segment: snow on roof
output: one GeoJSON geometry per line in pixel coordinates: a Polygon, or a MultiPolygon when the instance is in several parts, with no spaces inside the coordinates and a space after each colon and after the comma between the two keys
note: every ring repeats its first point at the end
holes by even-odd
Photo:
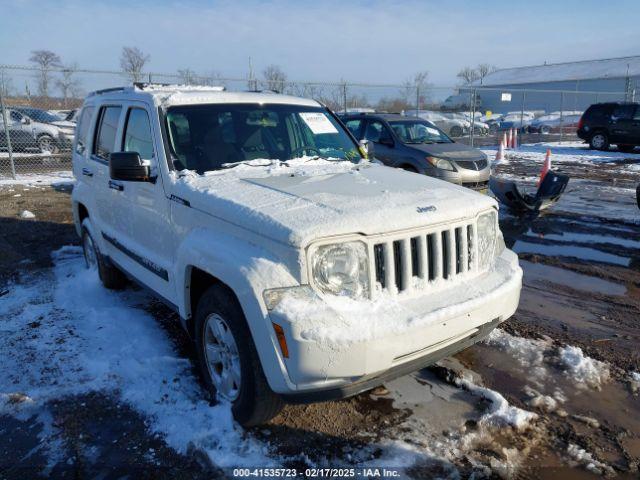
{"type": "Polygon", "coordinates": [[[280,104],[308,106],[319,106],[318,102],[308,99],[275,93],[270,91],[243,92],[227,91],[220,87],[151,84],[141,88],[137,86],[133,87],[111,88],[90,93],[88,98],[97,99],[118,99],[136,97],[151,98],[154,103],[158,105],[196,104],[203,103],[257,103],[280,104]]]}
{"type": "MultiPolygon", "coordinates": [[[[597,60],[581,61],[510,68],[498,70],[486,76],[482,82],[482,86],[491,86],[559,81],[613,78],[623,78],[627,76],[640,76],[640,56],[625,57],[597,60]]],[[[473,85],[481,85],[478,80],[473,85]]]]}

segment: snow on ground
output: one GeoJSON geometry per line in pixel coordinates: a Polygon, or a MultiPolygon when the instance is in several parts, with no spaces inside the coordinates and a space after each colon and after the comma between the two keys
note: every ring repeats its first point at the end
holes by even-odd
{"type": "Polygon", "coordinates": [[[608,364],[591,358],[585,355],[579,347],[571,346],[555,347],[550,339],[537,340],[512,335],[497,327],[485,340],[488,345],[498,348],[512,355],[522,368],[526,368],[530,380],[540,386],[544,384],[544,379],[548,374],[548,368],[553,364],[556,356],[559,360],[559,365],[567,377],[579,388],[591,388],[598,389],[610,379],[610,373],[608,364]]]}
{"type": "Polygon", "coordinates": [[[567,448],[567,452],[570,458],[578,465],[582,466],[586,469],[597,475],[614,474],[615,472],[611,467],[593,458],[592,454],[577,445],[570,443],[567,448]]]}
{"type": "Polygon", "coordinates": [[[559,357],[565,369],[565,373],[579,385],[584,385],[598,389],[609,380],[610,376],[609,366],[606,363],[598,361],[584,355],[583,351],[579,347],[571,346],[566,346],[559,349],[559,357]]]}
{"type": "MultiPolygon", "coordinates": [[[[521,145],[518,149],[505,151],[505,158],[504,163],[508,163],[514,156],[521,160],[530,160],[538,163],[542,166],[547,149],[551,150],[551,160],[552,164],[565,162],[588,163],[608,163],[633,160],[623,168],[635,171],[640,171],[640,150],[636,153],[625,153],[613,149],[609,151],[599,151],[589,149],[588,145],[578,141],[570,142],[545,142],[521,145]]],[[[483,147],[482,150],[491,160],[495,158],[497,147],[483,147]]]]}
{"type": "Polygon", "coordinates": [[[634,393],[636,393],[640,391],[640,373],[636,372],[632,372],[629,376],[630,384],[631,384],[631,388],[634,393]]]}
{"type": "Polygon", "coordinates": [[[36,186],[57,186],[73,184],[75,180],[72,171],[60,171],[55,172],[36,174],[18,174],[15,179],[7,177],[0,177],[0,187],[5,186],[23,185],[36,186]]]}
{"type": "MultiPolygon", "coordinates": [[[[149,301],[145,295],[130,291],[116,293],[105,290],[99,283],[96,273],[85,269],[80,249],[75,247],[65,247],[54,254],[55,266],[53,271],[35,278],[30,284],[10,286],[8,294],[0,298],[0,309],[3,313],[0,327],[0,413],[22,416],[45,412],[47,401],[65,396],[97,391],[113,395],[147,417],[151,431],[162,435],[170,446],[184,454],[191,443],[208,453],[214,463],[220,466],[257,465],[261,466],[272,465],[266,446],[249,436],[233,421],[228,404],[210,405],[204,398],[203,392],[191,372],[190,361],[177,355],[171,342],[153,318],[138,306],[149,301]]],[[[56,442],[55,433],[46,442],[56,442]]]]}

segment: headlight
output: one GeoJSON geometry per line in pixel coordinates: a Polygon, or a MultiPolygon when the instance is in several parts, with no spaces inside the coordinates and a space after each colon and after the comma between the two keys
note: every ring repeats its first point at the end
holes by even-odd
{"type": "Polygon", "coordinates": [[[479,266],[482,269],[489,267],[495,257],[497,249],[497,213],[494,211],[483,214],[478,218],[477,227],[479,266]]]}
{"type": "Polygon", "coordinates": [[[435,157],[428,156],[426,159],[430,164],[436,168],[442,169],[445,170],[454,171],[454,167],[453,167],[452,163],[446,160],[435,157]]]}
{"type": "Polygon", "coordinates": [[[322,293],[347,296],[354,298],[359,298],[367,296],[369,291],[368,262],[367,248],[364,243],[356,241],[337,244],[323,245],[314,250],[311,257],[311,267],[314,284],[322,293]]]}

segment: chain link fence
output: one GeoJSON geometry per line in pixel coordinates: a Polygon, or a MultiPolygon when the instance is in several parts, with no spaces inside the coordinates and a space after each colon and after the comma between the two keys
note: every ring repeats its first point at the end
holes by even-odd
{"type": "Polygon", "coordinates": [[[122,86],[135,81],[176,84],[222,86],[234,91],[269,90],[318,100],[337,113],[391,112],[420,117],[431,122],[457,141],[476,146],[496,145],[506,130],[518,129],[521,142],[562,141],[578,140],[575,134],[580,116],[589,105],[600,102],[634,100],[635,91],[614,92],[602,91],[531,89],[504,87],[452,87],[431,85],[426,80],[426,75],[416,75],[414,79],[400,84],[378,84],[340,80],[336,82],[306,81],[289,81],[277,74],[271,78],[229,78],[216,75],[199,75],[189,70],[183,70],[176,73],[127,73],[119,71],[59,68],[42,69],[22,66],[0,65],[0,177],[14,177],[20,174],[69,170],[71,166],[71,153],[78,110],[88,92],[99,89],[122,86]]]}

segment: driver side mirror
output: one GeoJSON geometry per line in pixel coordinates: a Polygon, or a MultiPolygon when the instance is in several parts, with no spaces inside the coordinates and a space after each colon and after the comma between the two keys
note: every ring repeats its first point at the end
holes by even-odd
{"type": "Polygon", "coordinates": [[[371,140],[363,139],[359,141],[359,143],[361,152],[365,154],[367,159],[372,160],[374,159],[374,144],[371,140]]]}
{"type": "Polygon", "coordinates": [[[128,181],[147,182],[152,181],[150,174],[150,166],[142,164],[142,161],[138,152],[112,152],[109,159],[110,178],[114,180],[128,181]]]}

